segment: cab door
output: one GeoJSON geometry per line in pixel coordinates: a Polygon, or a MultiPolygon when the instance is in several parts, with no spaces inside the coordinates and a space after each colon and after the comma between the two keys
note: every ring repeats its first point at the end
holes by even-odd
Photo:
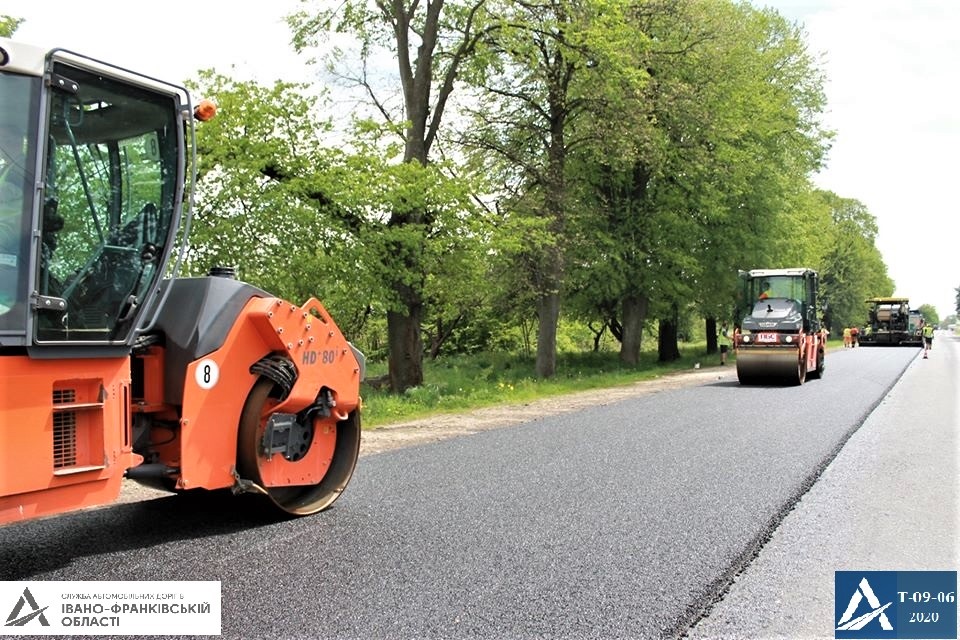
{"type": "Polygon", "coordinates": [[[45,144],[46,173],[42,195],[43,209],[34,334],[35,344],[129,345],[172,248],[182,192],[182,133],[179,104],[172,97],[91,70],[54,63],[45,144]]]}

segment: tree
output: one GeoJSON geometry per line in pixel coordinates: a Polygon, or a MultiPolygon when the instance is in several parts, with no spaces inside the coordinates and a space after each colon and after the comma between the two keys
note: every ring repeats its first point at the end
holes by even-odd
{"type": "Polygon", "coordinates": [[[820,225],[813,218],[829,219],[812,207],[810,175],[820,164],[830,135],[816,122],[824,104],[823,75],[807,52],[801,32],[774,12],[721,3],[711,6],[704,4],[704,44],[693,49],[685,62],[690,104],[683,112],[694,116],[684,132],[693,161],[688,173],[700,219],[699,241],[693,248],[699,267],[695,285],[696,308],[705,318],[708,352],[715,352],[717,319],[737,320],[731,316],[738,270],[807,265],[817,261],[822,251],[818,246],[820,225]]]}
{"type": "Polygon", "coordinates": [[[370,305],[382,295],[365,259],[364,215],[356,204],[364,171],[372,171],[358,156],[349,156],[323,140],[330,132],[330,124],[316,118],[318,97],[311,97],[306,86],[279,82],[268,88],[252,82],[238,82],[210,71],[201,72],[193,89],[217,99],[218,117],[198,126],[199,175],[195,216],[190,237],[189,271],[198,275],[217,265],[236,266],[242,278],[278,296],[300,302],[317,295],[349,336],[356,338],[363,329],[370,305]]]}
{"type": "Polygon", "coordinates": [[[636,65],[624,63],[642,43],[628,38],[636,33],[628,29],[622,6],[594,0],[560,0],[544,3],[503,2],[497,5],[501,23],[483,43],[488,55],[478,58],[469,77],[479,89],[472,125],[461,141],[481,157],[496,156],[495,168],[511,195],[505,207],[507,215],[527,220],[514,226],[526,230],[525,244],[513,259],[530,280],[538,323],[536,369],[538,377],[551,377],[556,371],[557,331],[565,282],[572,221],[579,213],[572,194],[576,188],[567,164],[571,151],[597,132],[586,123],[598,115],[597,110],[607,99],[622,102],[622,95],[632,95],[645,74],[636,72],[636,65]]]}
{"type": "MultiPolygon", "coordinates": [[[[371,3],[360,0],[348,0],[331,9],[323,8],[312,16],[303,11],[289,18],[296,48],[300,51],[315,45],[330,31],[352,34],[360,42],[361,72],[352,76],[355,86],[362,88],[385,122],[395,124],[403,142],[403,162],[427,166],[461,66],[472,53],[485,26],[484,0],[466,3],[458,3],[435,0],[404,2],[400,0],[381,0],[371,3]],[[395,56],[403,108],[396,111],[367,74],[368,64],[384,51],[395,56]]],[[[421,331],[424,319],[424,289],[428,275],[423,261],[424,249],[429,243],[434,222],[431,212],[402,197],[395,199],[388,223],[393,244],[389,253],[400,258],[391,262],[397,268],[387,276],[395,298],[387,313],[390,386],[396,393],[423,383],[423,345],[421,331]]]]}
{"type": "Polygon", "coordinates": [[[863,204],[853,199],[840,198],[831,192],[824,191],[817,195],[830,212],[832,225],[824,231],[831,242],[820,266],[821,296],[828,304],[828,328],[832,330],[844,327],[857,326],[864,321],[863,301],[871,297],[892,295],[893,283],[887,275],[886,266],[874,242],[878,231],[875,219],[863,204]]]}
{"type": "Polygon", "coordinates": [[[577,64],[569,59],[567,2],[539,5],[520,3],[502,6],[505,22],[515,26],[499,30],[485,43],[496,55],[491,62],[506,73],[482,73],[485,95],[481,96],[483,108],[473,110],[476,124],[462,142],[486,153],[495,153],[518,167],[525,176],[522,198],[511,207],[515,213],[525,212],[539,218],[539,242],[528,244],[516,258],[524,267],[534,293],[538,321],[536,371],[540,378],[552,377],[556,368],[556,337],[564,266],[561,242],[564,234],[566,134],[567,122],[577,105],[567,102],[569,86],[577,64]],[[516,137],[526,138],[526,148],[516,144],[516,137]]]}
{"type": "MultiPolygon", "coordinates": [[[[438,164],[392,163],[381,142],[385,132],[371,123],[358,123],[348,150],[332,134],[330,124],[317,118],[319,97],[312,97],[305,86],[279,82],[270,88],[205,72],[199,78],[206,94],[217,96],[219,116],[199,127],[200,174],[197,212],[191,239],[190,268],[198,274],[215,265],[237,265],[243,277],[277,295],[299,301],[318,295],[351,340],[363,339],[369,323],[397,302],[390,284],[410,258],[396,248],[417,248],[422,265],[429,273],[422,292],[439,330],[431,346],[439,350],[452,325],[456,326],[478,306],[476,293],[481,291],[477,252],[483,252],[482,216],[475,215],[464,183],[449,178],[438,164]],[[396,227],[389,224],[390,213],[405,205],[428,211],[433,221],[429,232],[414,226],[396,227]],[[431,242],[422,244],[409,239],[427,233],[431,242]]],[[[370,344],[376,347],[376,335],[367,335],[370,344]]]]}
{"type": "MultiPolygon", "coordinates": [[[[637,62],[649,77],[637,102],[613,104],[594,121],[619,123],[616,131],[595,137],[576,172],[589,178],[592,192],[581,195],[592,215],[580,229],[586,254],[579,259],[597,272],[581,279],[597,286],[581,289],[595,294],[596,308],[609,316],[610,327],[622,326],[621,361],[636,362],[646,313],[662,319],[662,328],[673,335],[678,314],[697,300],[695,307],[709,318],[728,315],[737,269],[771,266],[768,255],[781,257],[774,246],[786,231],[795,243],[797,233],[781,222],[793,199],[808,190],[808,175],[818,166],[827,137],[815,120],[824,103],[821,75],[804,49],[800,33],[777,14],[723,1],[660,3],[655,11],[632,13],[631,23],[641,50],[637,62]],[[613,315],[622,314],[622,324],[613,315]]],[[[680,352],[668,336],[659,340],[661,361],[673,359],[680,352]]]]}
{"type": "Polygon", "coordinates": [[[829,136],[817,122],[824,105],[823,76],[806,50],[801,31],[773,11],[720,2],[697,4],[691,14],[701,36],[682,60],[669,104],[680,106],[660,119],[673,126],[672,146],[680,152],[682,197],[693,223],[688,230],[696,240],[688,249],[697,265],[687,271],[697,303],[693,306],[706,317],[708,346],[716,339],[716,318],[729,319],[738,269],[805,265],[810,256],[793,262],[788,256],[807,244],[807,234],[817,234],[813,226],[793,227],[791,212],[802,211],[808,198],[810,174],[819,167],[829,136]],[[791,244],[785,252],[776,245],[791,244]]]}

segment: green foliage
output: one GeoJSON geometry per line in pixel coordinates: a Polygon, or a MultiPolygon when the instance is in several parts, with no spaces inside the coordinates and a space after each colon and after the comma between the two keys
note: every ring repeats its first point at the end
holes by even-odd
{"type": "Polygon", "coordinates": [[[483,286],[487,218],[476,210],[466,183],[450,177],[445,164],[401,163],[379,146],[384,130],[368,122],[358,122],[349,148],[334,138],[328,121],[317,119],[319,98],[311,97],[305,87],[280,83],[265,87],[204,72],[199,79],[205,93],[218,98],[218,118],[202,125],[197,136],[200,155],[197,211],[191,236],[190,270],[199,275],[215,265],[238,266],[240,277],[276,295],[299,302],[316,295],[350,338],[377,354],[383,347],[384,326],[372,321],[403,306],[390,283],[399,282],[422,293],[429,317],[441,326],[455,318],[470,318],[486,304],[483,286]],[[402,211],[417,211],[419,223],[392,225],[393,216],[402,211]]]}
{"type": "Polygon", "coordinates": [[[18,27],[22,24],[24,20],[7,15],[0,14],[0,37],[5,37],[9,38],[13,36],[18,27]]]}
{"type": "Polygon", "coordinates": [[[573,262],[579,266],[568,282],[575,313],[584,318],[597,318],[615,329],[631,298],[654,317],[672,317],[674,307],[685,307],[694,299],[703,315],[728,317],[738,269],[772,266],[794,254],[801,265],[818,235],[805,224],[796,225],[810,199],[809,174],[817,167],[829,136],[816,122],[824,103],[822,79],[805,50],[800,33],[777,14],[720,1],[664,3],[626,21],[638,46],[630,49],[633,59],[621,63],[638,67],[644,78],[618,100],[609,99],[603,85],[589,84],[589,94],[604,99],[591,105],[591,116],[576,131],[584,137],[572,162],[570,175],[579,178],[579,216],[570,220],[573,262]]]}
{"type": "Polygon", "coordinates": [[[306,87],[279,82],[268,88],[249,82],[239,82],[205,71],[198,78],[204,93],[217,97],[218,117],[201,125],[198,132],[199,178],[196,212],[191,237],[189,270],[198,275],[217,265],[237,266],[240,277],[274,294],[299,303],[313,296],[320,298],[349,335],[360,333],[377,282],[365,268],[363,238],[357,232],[361,222],[353,209],[340,205],[341,194],[353,184],[342,180],[349,162],[358,162],[331,145],[324,145],[323,136],[330,130],[327,122],[316,119],[317,98],[310,97],[306,87]]]}
{"type": "Polygon", "coordinates": [[[928,304],[921,304],[918,309],[926,324],[930,324],[936,326],[940,325],[940,319],[935,306],[928,304]]]}
{"type": "MultiPolygon", "coordinates": [[[[541,355],[538,334],[554,341],[557,354],[613,350],[632,331],[632,347],[645,359],[659,319],[676,317],[678,332],[686,338],[701,331],[702,318],[730,319],[737,269],[807,266],[819,270],[834,326],[859,323],[864,298],[893,291],[882,257],[875,246],[876,222],[861,203],[814,189],[809,176],[819,167],[831,139],[818,120],[824,107],[823,74],[807,50],[802,31],[774,11],[725,0],[654,0],[632,5],[604,0],[563,0],[545,5],[486,0],[405,5],[347,1],[290,16],[296,48],[310,51],[335,34],[344,47],[331,62],[338,77],[363,93],[376,119],[320,117],[334,107],[302,85],[259,86],[205,73],[199,83],[220,102],[220,117],[200,126],[201,176],[190,269],[201,274],[214,264],[239,265],[242,277],[285,298],[319,297],[377,370],[389,352],[387,314],[416,316],[426,355],[441,364],[460,354],[511,353],[523,361],[541,355]],[[438,40],[420,51],[428,10],[435,12],[438,40]],[[552,295],[563,302],[559,320],[541,303],[552,295]],[[394,72],[372,64],[386,54],[399,64],[394,72]],[[411,31],[394,30],[397,17],[410,18],[411,31]],[[457,126],[439,130],[445,110],[457,126]],[[554,322],[555,339],[541,328],[554,322]]],[[[449,395],[449,386],[428,377],[409,397],[431,407],[449,395]]],[[[560,378],[573,363],[563,354],[556,361],[560,378]]]]}
{"type": "MultiPolygon", "coordinates": [[[[359,68],[340,75],[354,88],[361,91],[384,124],[398,133],[403,145],[403,162],[423,168],[435,162],[437,154],[432,151],[440,136],[444,115],[463,63],[475,51],[478,37],[489,27],[483,0],[467,3],[450,2],[376,3],[348,0],[333,7],[323,3],[315,15],[303,11],[290,17],[294,46],[299,50],[315,46],[332,33],[350,34],[359,45],[359,68]],[[397,61],[394,89],[403,96],[400,102],[383,97],[391,92],[368,75],[368,62],[378,66],[384,52],[397,61]]],[[[387,221],[390,232],[383,235],[384,254],[396,268],[386,271],[385,284],[393,293],[388,316],[390,382],[397,392],[422,383],[422,336],[425,305],[430,303],[426,280],[431,272],[426,253],[443,243],[433,243],[434,220],[433,202],[417,202],[419,179],[401,175],[401,183],[412,188],[395,199],[387,221]]],[[[440,317],[430,353],[435,355],[451,322],[440,317]]],[[[458,324],[464,315],[457,314],[452,322],[458,324]]]]}
{"type": "Polygon", "coordinates": [[[888,276],[882,257],[874,243],[877,232],[876,221],[863,204],[855,200],[841,198],[830,192],[821,192],[817,195],[830,212],[831,218],[829,232],[824,234],[830,243],[821,263],[816,266],[820,269],[822,291],[820,296],[828,305],[826,315],[828,329],[836,331],[843,327],[860,325],[865,321],[864,300],[870,297],[893,295],[893,283],[888,276]]]}

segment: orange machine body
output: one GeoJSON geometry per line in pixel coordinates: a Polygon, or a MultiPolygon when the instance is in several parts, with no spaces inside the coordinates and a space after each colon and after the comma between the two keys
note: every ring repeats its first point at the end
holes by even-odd
{"type": "Polygon", "coordinates": [[[132,452],[129,427],[130,358],[51,360],[33,360],[24,356],[0,357],[0,378],[4,379],[0,393],[0,522],[20,520],[113,501],[117,498],[125,470],[143,460],[132,452]]]}
{"type": "Polygon", "coordinates": [[[0,524],[111,503],[118,498],[125,473],[141,464],[146,458],[168,470],[165,476],[168,489],[217,489],[237,486],[238,429],[245,398],[258,377],[250,368],[266,356],[279,356],[295,364],[297,376],[287,396],[264,407],[264,414],[297,414],[316,402],[319,390],[328,390],[333,405],[327,416],[315,417],[312,441],[304,458],[293,462],[278,454],[259,462],[262,488],[319,484],[333,463],[339,424],[360,409],[359,384],[363,369],[354,351],[321,304],[313,298],[300,307],[273,297],[252,297],[243,307],[219,348],[188,363],[181,375],[170,371],[163,346],[153,346],[133,357],[47,360],[18,356],[0,357],[0,375],[4,379],[0,400],[0,524]],[[181,402],[172,402],[165,395],[164,377],[172,374],[183,376],[181,402]],[[143,424],[148,444],[134,453],[135,425],[143,424]]]}
{"type": "Polygon", "coordinates": [[[312,300],[299,307],[275,298],[254,298],[248,304],[220,348],[190,363],[185,373],[183,398],[178,437],[163,449],[166,464],[180,469],[176,487],[213,489],[233,486],[236,479],[236,454],[237,432],[243,401],[256,379],[249,367],[268,354],[283,354],[296,365],[299,376],[286,400],[271,405],[268,412],[298,413],[316,401],[317,390],[325,387],[334,391],[336,407],[316,430],[314,443],[307,457],[293,465],[280,456],[273,456],[269,465],[269,478],[263,478],[266,486],[313,484],[322,478],[330,462],[336,423],[359,408],[360,367],[349,344],[318,301],[312,300]]]}

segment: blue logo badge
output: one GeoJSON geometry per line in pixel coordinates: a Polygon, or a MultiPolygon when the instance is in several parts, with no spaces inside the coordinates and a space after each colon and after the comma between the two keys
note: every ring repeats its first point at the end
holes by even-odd
{"type": "Polygon", "coordinates": [[[835,576],[835,601],[834,636],[838,639],[854,638],[879,640],[888,639],[957,639],[957,571],[836,571],[835,576]]]}

